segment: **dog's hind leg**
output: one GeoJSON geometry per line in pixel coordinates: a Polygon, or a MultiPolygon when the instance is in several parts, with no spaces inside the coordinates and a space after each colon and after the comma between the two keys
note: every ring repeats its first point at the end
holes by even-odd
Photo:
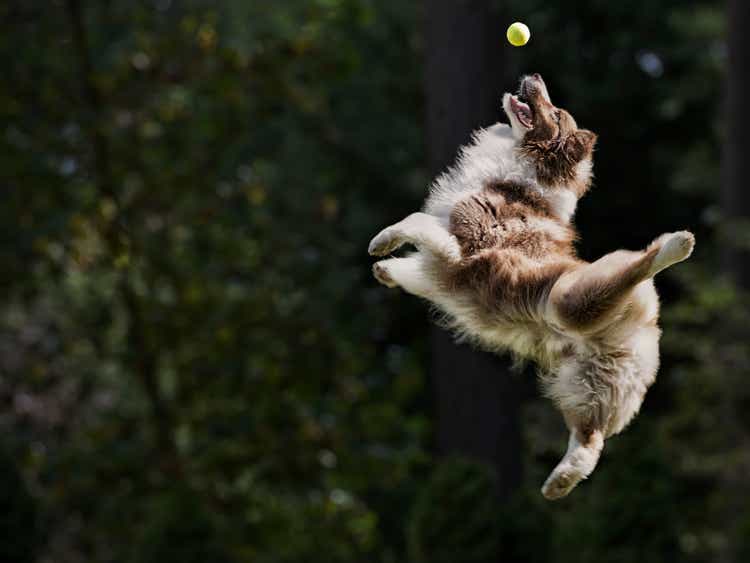
{"type": "Polygon", "coordinates": [[[573,488],[582,480],[586,478],[592,473],[598,462],[604,445],[604,437],[601,430],[591,430],[583,431],[575,427],[570,434],[567,451],[564,457],[551,473],[542,487],[542,493],[548,500],[555,500],[568,495],[573,488]]]}
{"type": "Polygon", "coordinates": [[[542,487],[542,494],[550,500],[565,497],[582,480],[588,477],[594,470],[599,460],[613,412],[613,387],[607,383],[608,379],[595,369],[590,363],[577,361],[564,362],[553,374],[542,380],[545,394],[553,400],[562,413],[570,433],[567,450],[563,458],[551,473],[542,487]]]}
{"type": "Polygon", "coordinates": [[[683,231],[664,235],[657,239],[644,251],[636,252],[620,250],[609,254],[592,263],[580,266],[563,274],[554,285],[548,299],[549,313],[552,321],[564,328],[586,333],[594,332],[601,327],[609,325],[631,300],[636,286],[671,265],[687,258],[692,251],[694,239],[692,234],[683,231]]]}

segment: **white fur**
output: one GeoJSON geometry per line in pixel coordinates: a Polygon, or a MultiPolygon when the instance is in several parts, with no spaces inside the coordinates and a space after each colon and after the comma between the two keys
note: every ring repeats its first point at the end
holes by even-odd
{"type": "Polygon", "coordinates": [[[536,181],[536,175],[530,163],[518,158],[516,148],[519,141],[513,136],[510,126],[498,123],[488,128],[476,131],[472,138],[472,143],[460,149],[455,165],[436,178],[430,189],[430,193],[423,208],[425,213],[436,216],[447,227],[450,214],[456,203],[481,190],[486,183],[495,180],[536,181]]]}
{"type": "MultiPolygon", "coordinates": [[[[460,149],[455,165],[439,176],[433,183],[423,209],[425,213],[438,217],[447,229],[450,214],[456,203],[479,191],[490,181],[514,181],[528,183],[542,195],[550,203],[553,213],[566,223],[570,221],[576,209],[577,197],[573,191],[562,187],[550,188],[539,183],[532,163],[518,153],[519,138],[516,128],[525,129],[518,122],[512,111],[507,110],[509,120],[517,122],[513,127],[500,123],[474,133],[472,143],[460,149]]],[[[580,162],[576,169],[579,181],[586,182],[591,174],[592,165],[590,158],[580,162]]]]}
{"type": "MultiPolygon", "coordinates": [[[[539,189],[550,203],[552,211],[555,215],[565,222],[569,222],[576,210],[578,198],[576,197],[575,193],[570,190],[565,189],[547,190],[539,189]]],[[[585,175],[579,171],[579,177],[585,175]]],[[[584,161],[584,163],[590,163],[590,161],[584,161]]]]}
{"type": "Polygon", "coordinates": [[[435,286],[424,265],[426,257],[425,253],[415,253],[406,257],[392,258],[378,262],[373,266],[374,275],[382,284],[391,287],[399,286],[411,294],[427,299],[434,299],[438,297],[435,291],[435,286]]]}
{"type": "Polygon", "coordinates": [[[454,236],[450,234],[442,224],[438,217],[424,213],[413,213],[401,221],[381,231],[370,243],[367,251],[372,255],[385,255],[407,242],[419,246],[424,246],[431,252],[448,260],[454,261],[460,259],[460,247],[454,236]]]}
{"type": "Polygon", "coordinates": [[[651,270],[651,275],[654,275],[671,265],[686,259],[692,252],[694,244],[694,236],[685,230],[680,232],[672,233],[665,235],[658,240],[661,246],[660,250],[654,260],[651,270]]]}
{"type": "Polygon", "coordinates": [[[604,443],[601,433],[595,433],[591,438],[590,443],[584,444],[579,441],[575,431],[570,433],[568,446],[565,456],[551,473],[542,487],[542,491],[545,497],[552,500],[564,497],[582,480],[588,477],[597,465],[604,443]]]}

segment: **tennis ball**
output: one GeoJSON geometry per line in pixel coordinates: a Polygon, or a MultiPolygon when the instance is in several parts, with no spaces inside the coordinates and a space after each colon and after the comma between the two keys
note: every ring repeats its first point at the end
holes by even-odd
{"type": "Polygon", "coordinates": [[[531,35],[528,26],[520,22],[516,22],[508,27],[507,36],[508,41],[514,46],[519,47],[525,45],[529,40],[531,35]]]}

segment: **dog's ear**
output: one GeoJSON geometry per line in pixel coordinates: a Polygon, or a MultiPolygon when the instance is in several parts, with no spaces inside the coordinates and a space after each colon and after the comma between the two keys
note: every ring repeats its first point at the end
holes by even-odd
{"type": "Polygon", "coordinates": [[[568,138],[565,143],[565,150],[567,158],[571,162],[579,162],[585,158],[590,156],[597,141],[597,135],[590,130],[582,129],[577,131],[568,138]]]}

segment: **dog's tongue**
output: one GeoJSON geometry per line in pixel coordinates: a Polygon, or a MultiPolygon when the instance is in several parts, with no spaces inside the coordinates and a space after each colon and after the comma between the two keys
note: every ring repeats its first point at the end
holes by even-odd
{"type": "Polygon", "coordinates": [[[520,101],[517,96],[512,96],[510,100],[511,104],[511,109],[516,115],[520,122],[525,126],[530,128],[532,125],[532,113],[531,109],[529,105],[525,103],[520,101]]]}

